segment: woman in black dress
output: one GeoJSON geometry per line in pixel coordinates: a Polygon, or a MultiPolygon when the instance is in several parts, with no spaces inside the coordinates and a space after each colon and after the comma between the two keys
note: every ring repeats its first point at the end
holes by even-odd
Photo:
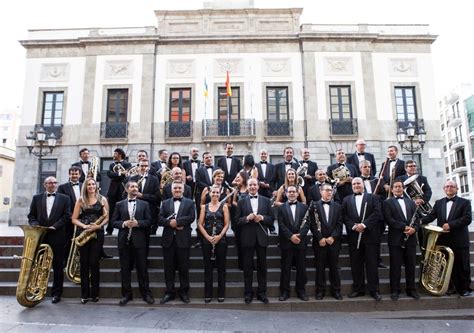
{"type": "Polygon", "coordinates": [[[227,244],[226,239],[226,233],[229,227],[229,211],[227,205],[219,202],[219,198],[221,191],[221,186],[213,185],[210,189],[211,202],[201,207],[199,221],[199,228],[200,232],[203,237],[202,249],[204,262],[205,298],[205,303],[211,302],[213,294],[213,261],[215,261],[218,273],[218,302],[223,302],[225,297],[226,265],[227,244]]]}
{"type": "Polygon", "coordinates": [[[96,181],[92,178],[87,178],[82,188],[81,196],[77,201],[75,205],[72,217],[72,223],[77,226],[76,238],[83,231],[96,233],[96,237],[90,240],[79,248],[80,256],[81,295],[81,303],[84,304],[90,300],[96,303],[99,299],[100,268],[99,263],[101,257],[104,238],[103,226],[108,223],[108,204],[106,199],[98,193],[98,187],[96,181]],[[106,215],[98,225],[96,221],[104,215],[106,215]]]}

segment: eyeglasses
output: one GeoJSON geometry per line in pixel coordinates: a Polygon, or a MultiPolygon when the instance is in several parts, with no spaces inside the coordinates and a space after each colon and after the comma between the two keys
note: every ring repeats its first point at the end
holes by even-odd
{"type": "Polygon", "coordinates": [[[334,190],[332,189],[323,189],[322,191],[332,192],[334,190]]]}
{"type": "Polygon", "coordinates": [[[46,182],[46,184],[58,184],[57,180],[56,182],[46,182]]]}

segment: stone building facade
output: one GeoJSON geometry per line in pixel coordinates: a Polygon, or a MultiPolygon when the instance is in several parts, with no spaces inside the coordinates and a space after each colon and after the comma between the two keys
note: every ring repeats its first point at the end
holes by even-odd
{"type": "Polygon", "coordinates": [[[236,155],[251,153],[257,156],[260,149],[267,148],[273,162],[280,160],[284,146],[293,146],[298,154],[301,147],[309,147],[312,159],[324,168],[328,166],[336,149],[340,147],[353,153],[356,138],[365,138],[368,144],[367,150],[375,154],[379,166],[385,158],[386,146],[396,143],[396,129],[411,122],[424,128],[428,134],[424,151],[418,155],[424,173],[430,180],[444,175],[438,113],[436,109],[430,47],[436,38],[426,25],[338,25],[300,24],[301,8],[275,9],[211,9],[176,11],[155,11],[157,25],[152,27],[54,30],[32,30],[22,44],[28,50],[22,121],[18,141],[14,204],[10,223],[22,223],[38,181],[38,161],[27,154],[25,135],[39,124],[61,136],[56,149],[43,163],[43,175],[56,174],[60,182],[67,181],[67,170],[71,163],[78,160],[78,150],[87,146],[93,155],[100,157],[102,169],[107,169],[115,147],[123,147],[133,163],[138,149],[146,149],[155,161],[159,149],[164,148],[187,156],[192,145],[221,156],[224,152],[223,142],[233,142],[236,155]],[[230,120],[225,93],[225,80],[228,71],[232,88],[230,120]]]}

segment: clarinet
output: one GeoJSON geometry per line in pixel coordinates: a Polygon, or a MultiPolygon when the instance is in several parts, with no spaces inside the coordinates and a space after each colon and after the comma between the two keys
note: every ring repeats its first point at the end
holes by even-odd
{"type": "MultiPolygon", "coordinates": [[[[364,223],[365,219],[366,210],[367,206],[367,202],[366,200],[364,207],[362,219],[360,223],[364,223]]],[[[363,232],[360,232],[358,236],[357,245],[357,249],[359,249],[362,236],[363,232]]]]}
{"type": "MultiPolygon", "coordinates": [[[[216,236],[216,230],[217,222],[215,216],[214,217],[212,223],[212,229],[211,236],[214,237],[216,236]]],[[[212,243],[212,246],[210,259],[211,261],[215,261],[216,259],[215,248],[216,244],[214,243],[212,243]]]]}
{"type": "MultiPolygon", "coordinates": [[[[127,238],[127,245],[129,245],[132,234],[133,228],[130,228],[130,226],[128,231],[127,238]]],[[[135,219],[136,203],[135,202],[134,208],[133,206],[131,217],[130,215],[130,220],[134,221],[135,219]]]]}
{"type": "MultiPolygon", "coordinates": [[[[418,205],[410,221],[409,227],[413,227],[415,223],[417,216],[418,218],[418,213],[419,207],[418,205]]],[[[402,244],[401,243],[401,248],[405,248],[406,246],[406,244],[410,236],[409,234],[405,234],[402,244]]]]}

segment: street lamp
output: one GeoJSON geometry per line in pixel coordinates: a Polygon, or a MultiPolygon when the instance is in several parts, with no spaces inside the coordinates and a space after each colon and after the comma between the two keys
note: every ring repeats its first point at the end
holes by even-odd
{"type": "Polygon", "coordinates": [[[421,127],[419,127],[417,137],[418,135],[418,144],[414,145],[415,133],[415,126],[410,122],[405,129],[399,128],[397,132],[397,139],[399,144],[401,148],[406,150],[411,153],[413,161],[414,159],[414,153],[419,150],[423,150],[424,145],[426,141],[426,131],[421,127]],[[410,142],[405,143],[407,137],[410,142]]]}
{"type": "Polygon", "coordinates": [[[51,132],[48,137],[46,132],[43,127],[40,127],[34,131],[30,131],[26,138],[27,146],[30,155],[33,155],[39,158],[38,177],[38,182],[40,182],[41,172],[42,158],[52,153],[56,145],[57,140],[55,134],[51,132]],[[49,151],[45,149],[47,144],[49,151]]]}

